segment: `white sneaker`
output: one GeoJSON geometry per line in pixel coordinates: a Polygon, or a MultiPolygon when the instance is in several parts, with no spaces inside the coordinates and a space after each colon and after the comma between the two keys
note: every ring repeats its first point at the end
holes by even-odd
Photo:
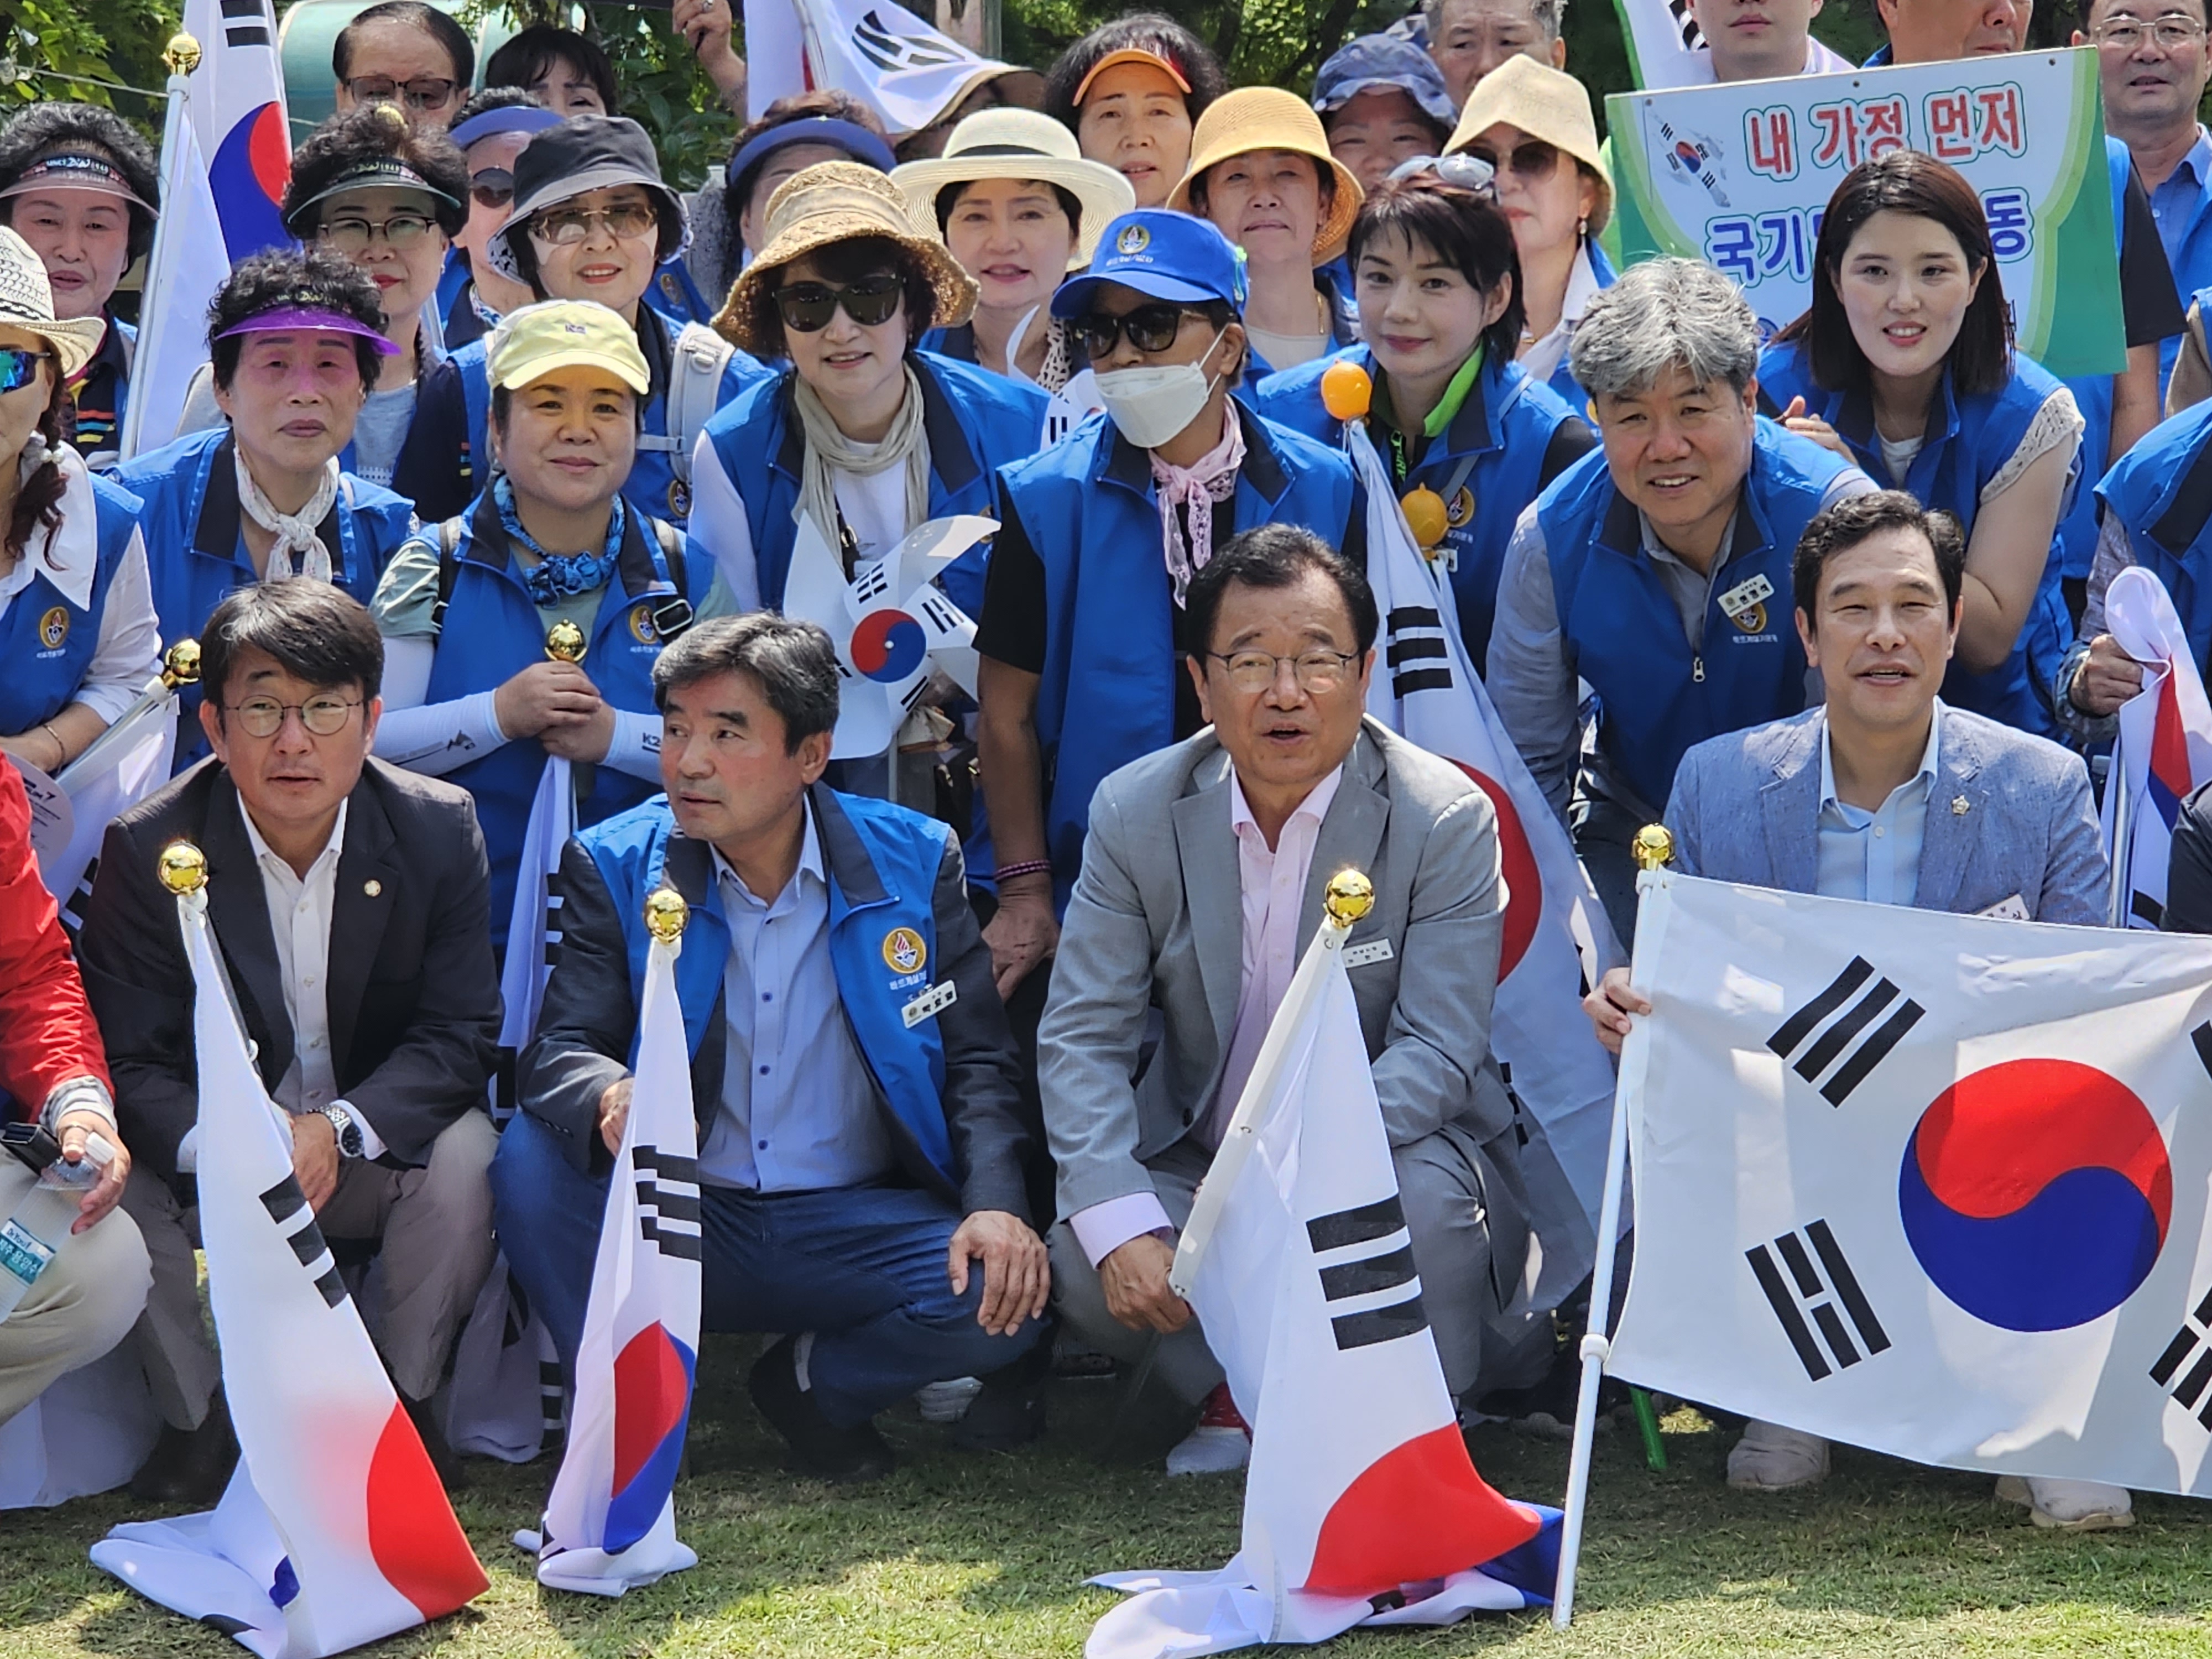
{"type": "Polygon", "coordinates": [[[938,1424],[949,1424],[960,1421],[983,1386],[980,1379],[970,1376],[933,1382],[918,1390],[914,1397],[923,1421],[938,1424]]]}
{"type": "Polygon", "coordinates": [[[1830,1472],[1829,1443],[1821,1437],[1753,1419],[1728,1457],[1727,1484],[1735,1490],[1782,1492],[1816,1484],[1830,1472]]]}
{"type": "Polygon", "coordinates": [[[1205,1401],[1198,1425],[1167,1455],[1166,1473],[1171,1476],[1233,1473],[1247,1468],[1250,1453],[1250,1431],[1237,1410],[1225,1382],[1216,1386],[1205,1401]]]}
{"type": "Polygon", "coordinates": [[[2130,1494],[2125,1488],[2104,1483],[2069,1480],[2006,1476],[1998,1479],[1994,1496],[2000,1501],[2028,1506],[2033,1523],[2040,1528],[2081,1532],[2125,1528],[2134,1524],[2130,1494]]]}

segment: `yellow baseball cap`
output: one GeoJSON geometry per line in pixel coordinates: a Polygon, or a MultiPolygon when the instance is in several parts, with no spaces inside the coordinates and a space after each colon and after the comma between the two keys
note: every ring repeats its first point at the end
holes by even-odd
{"type": "Polygon", "coordinates": [[[651,388],[650,371],[630,325],[611,309],[592,301],[550,301],[522,307],[501,318],[487,340],[487,364],[490,383],[495,388],[520,389],[566,367],[587,366],[605,369],[618,377],[642,398],[651,388]]]}

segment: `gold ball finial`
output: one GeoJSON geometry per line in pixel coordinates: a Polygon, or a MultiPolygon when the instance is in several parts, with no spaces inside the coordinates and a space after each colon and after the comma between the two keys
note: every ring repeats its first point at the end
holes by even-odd
{"type": "Polygon", "coordinates": [[[580,665],[586,656],[587,640],[581,629],[574,622],[565,619],[556,623],[547,632],[544,648],[548,659],[580,665]]]}
{"type": "Polygon", "coordinates": [[[1663,824],[1655,823],[1644,826],[1637,834],[1632,844],[1632,854],[1638,869],[1644,871],[1657,870],[1669,864],[1673,859],[1674,844],[1671,834],[1663,824]]]}
{"type": "Polygon", "coordinates": [[[206,861],[204,853],[191,842],[181,840],[173,842],[163,848],[157,860],[157,877],[165,889],[176,896],[183,896],[200,890],[206,882],[206,861]]]}
{"type": "Polygon", "coordinates": [[[673,944],[681,938],[688,922],[688,905],[685,900],[672,888],[661,887],[647,895],[644,907],[644,918],[647,931],[655,940],[663,944],[673,944]]]}
{"type": "Polygon", "coordinates": [[[180,30],[169,39],[163,54],[164,61],[172,74],[189,76],[195,71],[202,58],[203,50],[198,40],[190,33],[180,30]]]}
{"type": "Polygon", "coordinates": [[[201,679],[201,648],[196,639],[186,638],[179,641],[169,647],[164,657],[164,667],[161,677],[164,686],[172,690],[184,685],[197,684],[201,679]]]}
{"type": "Polygon", "coordinates": [[[1324,908],[1331,921],[1340,928],[1347,929],[1368,915],[1373,906],[1374,894],[1371,881],[1360,871],[1346,867],[1332,877],[1325,891],[1324,908]]]}

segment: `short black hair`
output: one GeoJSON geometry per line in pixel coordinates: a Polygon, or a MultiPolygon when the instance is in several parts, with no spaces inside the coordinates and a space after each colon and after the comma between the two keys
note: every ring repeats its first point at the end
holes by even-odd
{"type": "Polygon", "coordinates": [[[269,656],[287,673],[319,689],[335,690],[357,685],[365,702],[380,695],[385,656],[383,641],[368,608],[341,588],[326,582],[295,579],[250,584],[233,591],[214,610],[199,634],[203,692],[222,719],[231,669],[240,654],[252,649],[269,656]]]}
{"type": "Polygon", "coordinates": [[[1471,287],[1487,295],[1504,278],[1511,278],[1511,296],[1504,312],[1480,336],[1491,362],[1509,363],[1517,352],[1526,317],[1520,264],[1511,226],[1493,197],[1425,173],[1386,180],[1364,198],[1350,234],[1346,256],[1356,297],[1361,255],[1380,237],[1395,234],[1455,269],[1471,287]]]}
{"type": "Polygon", "coordinates": [[[1947,512],[1930,512],[1906,491],[1887,489],[1855,495],[1832,504],[1815,516],[1803,531],[1792,558],[1793,604],[1809,619],[1817,621],[1820,579],[1829,562],[1885,530],[1911,530],[1925,537],[1930,545],[1951,617],[1957,617],[1961,598],[1966,556],[1965,538],[1957,520],[1947,512]]]}
{"type": "Polygon", "coordinates": [[[599,44],[577,31],[538,22],[523,28],[489,55],[483,68],[486,84],[526,88],[550,71],[555,63],[565,60],[580,71],[597,88],[606,115],[619,114],[615,72],[607,53],[599,44]]]}
{"type": "Polygon", "coordinates": [[[520,107],[540,108],[544,106],[538,99],[521,86],[493,82],[471,95],[459,106],[448,129],[448,134],[478,116],[497,110],[520,107]]]}
{"type": "Polygon", "coordinates": [[[475,52],[466,33],[449,14],[421,0],[381,0],[356,14],[334,37],[331,67],[337,82],[349,80],[355,30],[363,25],[388,21],[413,26],[429,34],[447,53],[453,67],[453,79],[464,89],[474,80],[475,52]]]}
{"type": "Polygon", "coordinates": [[[1353,628],[1358,652],[1363,655],[1372,647],[1379,629],[1379,614],[1373,592],[1363,572],[1319,536],[1303,526],[1278,523],[1258,526],[1232,537],[1193,578],[1188,588],[1185,606],[1189,638],[1201,652],[1212,650],[1217,616],[1228,588],[1234,583],[1266,591],[1292,586],[1310,571],[1319,570],[1337,585],[1353,628]]]}
{"type": "Polygon", "coordinates": [[[795,753],[801,742],[813,734],[834,732],[839,714],[839,671],[836,649],[827,632],[817,624],[765,611],[696,623],[659,653],[653,673],[656,708],[665,711],[671,692],[723,673],[743,673],[755,681],[770,708],[784,721],[786,754],[795,753]]]}
{"type": "Polygon", "coordinates": [[[1079,119],[1075,95],[1093,69],[1111,52],[1133,50],[1149,53],[1173,65],[1191,89],[1183,101],[1193,121],[1226,89],[1226,78],[1218,58],[1194,33],[1174,19],[1156,12],[1136,12],[1102,26],[1068,46],[1048,71],[1044,98],[1044,110],[1073,131],[1079,119]]]}
{"type": "MultiPolygon", "coordinates": [[[[132,127],[110,110],[80,103],[61,102],[33,104],[12,118],[0,132],[0,191],[15,185],[33,162],[60,153],[94,153],[112,162],[132,192],[145,204],[159,203],[159,169],[153,150],[132,127]]],[[[133,204],[128,207],[127,258],[133,263],[150,252],[155,216],[149,207],[133,204]]],[[[0,197],[0,224],[11,224],[15,198],[0,197]]]]}
{"type": "MultiPolygon", "coordinates": [[[[865,235],[827,244],[804,255],[826,283],[846,286],[884,270],[894,272],[901,281],[909,352],[933,325],[936,307],[936,290],[929,271],[918,254],[886,235],[865,235]]],[[[753,334],[762,344],[762,356],[770,361],[788,356],[782,320],[773,295],[787,280],[781,267],[763,274],[764,279],[751,288],[753,334]]]]}
{"type": "MultiPolygon", "coordinates": [[[[732,161],[753,140],[780,127],[808,118],[841,119],[890,143],[887,129],[873,107],[848,91],[832,87],[787,95],[772,101],[764,112],[739,131],[729,154],[732,161]]],[[[733,227],[747,209],[753,185],[767,165],[768,157],[761,158],[741,173],[726,177],[723,210],[733,227]]]]}
{"type": "Polygon", "coordinates": [[[315,129],[294,153],[283,211],[287,228],[311,241],[323,211],[319,204],[312,210],[316,223],[294,224],[295,216],[343,174],[363,163],[390,157],[410,167],[447,199],[432,198],[431,215],[449,240],[465,229],[468,219],[469,178],[465,160],[444,129],[412,129],[397,109],[387,104],[369,104],[330,118],[315,129]]]}
{"type": "MultiPolygon", "coordinates": [[[[380,333],[386,325],[378,289],[366,273],[341,256],[312,246],[303,251],[272,250],[252,255],[240,262],[217,292],[209,309],[207,335],[216,385],[227,391],[233,381],[247,336],[218,337],[243,320],[282,305],[298,304],[337,312],[380,333]]],[[[373,389],[380,375],[384,356],[368,337],[352,337],[364,391],[373,389]]]]}

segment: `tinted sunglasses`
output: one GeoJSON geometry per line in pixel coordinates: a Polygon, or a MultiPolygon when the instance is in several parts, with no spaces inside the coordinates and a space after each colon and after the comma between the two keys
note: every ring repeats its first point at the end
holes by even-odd
{"type": "Polygon", "coordinates": [[[1146,304],[1120,316],[1093,311],[1077,319],[1076,328],[1088,356],[1095,362],[1112,354],[1118,338],[1126,334],[1131,344],[1140,352],[1155,353],[1170,349],[1178,336],[1187,308],[1170,301],[1146,304]]]}
{"type": "Polygon", "coordinates": [[[1492,163],[1462,151],[1443,156],[1414,156],[1397,164],[1387,176],[1391,182],[1430,173],[1444,184],[1468,189],[1495,199],[1495,170],[1492,163]]]}
{"type": "Polygon", "coordinates": [[[471,179],[471,194],[476,204],[488,209],[505,208],[512,203],[514,191],[513,173],[506,168],[489,167],[472,173],[471,179]]]}
{"type": "Polygon", "coordinates": [[[809,334],[824,330],[840,307],[853,322],[863,327],[883,325],[899,313],[903,301],[903,285],[896,274],[879,271],[841,288],[817,282],[802,282],[775,289],[772,295],[784,328],[790,331],[809,334]]]}
{"type": "Polygon", "coordinates": [[[1557,167],[1560,153],[1557,147],[1542,140],[1528,139],[1517,145],[1503,159],[1487,147],[1470,145],[1465,153],[1498,171],[1509,171],[1526,181],[1540,181],[1552,176],[1557,167]]]}
{"type": "Polygon", "coordinates": [[[27,348],[7,347],[0,349],[0,393],[13,392],[30,386],[36,377],[38,364],[52,359],[53,354],[27,348]]]}

